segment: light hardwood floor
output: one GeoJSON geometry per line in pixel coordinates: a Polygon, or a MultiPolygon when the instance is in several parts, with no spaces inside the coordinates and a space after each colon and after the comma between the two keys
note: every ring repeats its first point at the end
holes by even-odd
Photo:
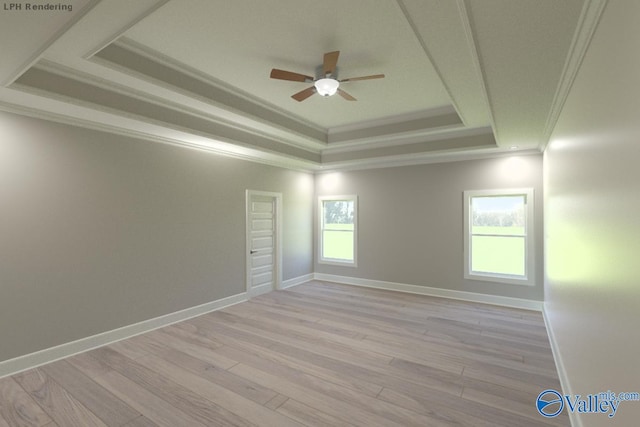
{"type": "Polygon", "coordinates": [[[535,410],[536,395],[548,388],[561,389],[541,314],[522,310],[320,282],[310,282],[288,290],[272,292],[246,302],[0,380],[0,427],[13,426],[250,426],[475,426],[521,426],[570,425],[566,415],[546,420],[535,410]]]}

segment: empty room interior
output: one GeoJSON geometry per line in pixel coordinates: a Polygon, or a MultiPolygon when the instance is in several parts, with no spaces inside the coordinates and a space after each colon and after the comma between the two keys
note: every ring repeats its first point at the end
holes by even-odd
{"type": "Polygon", "coordinates": [[[640,167],[640,2],[633,0],[361,0],[312,2],[307,0],[35,0],[2,3],[0,23],[0,426],[570,426],[634,426],[640,418],[640,269],[640,167]]]}

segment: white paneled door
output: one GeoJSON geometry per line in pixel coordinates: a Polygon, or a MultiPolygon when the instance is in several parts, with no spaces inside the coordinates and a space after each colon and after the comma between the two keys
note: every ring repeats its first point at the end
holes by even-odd
{"type": "Polygon", "coordinates": [[[280,277],[280,258],[279,243],[281,194],[247,190],[247,290],[249,297],[268,292],[279,287],[280,277]]]}

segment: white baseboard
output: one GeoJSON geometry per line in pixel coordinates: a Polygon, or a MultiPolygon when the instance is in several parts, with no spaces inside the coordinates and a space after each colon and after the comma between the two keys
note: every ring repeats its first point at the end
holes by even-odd
{"type": "MultiPolygon", "coordinates": [[[[213,311],[221,309],[247,300],[249,295],[245,292],[239,294],[140,322],[46,349],[0,362],[0,378],[7,376],[124,339],[213,311]]],[[[284,289],[302,284],[311,280],[319,280],[373,288],[397,291],[512,307],[539,311],[543,311],[543,302],[536,301],[429,287],[317,273],[312,273],[283,281],[280,289],[284,289]]],[[[563,390],[569,385],[557,351],[555,341],[552,334],[552,330],[548,328],[555,359],[557,363],[563,390]]],[[[262,286],[250,291],[252,297],[271,291],[271,286],[262,286]]]]}
{"type": "Polygon", "coordinates": [[[309,274],[297,277],[283,281],[280,288],[278,289],[285,289],[305,283],[314,279],[314,275],[315,274],[311,273],[309,274]]]}
{"type": "Polygon", "coordinates": [[[137,323],[70,342],[0,362],[0,378],[11,375],[80,353],[156,329],[239,303],[247,301],[247,294],[243,293],[220,299],[137,323]]]}
{"type": "MultiPolygon", "coordinates": [[[[544,303],[542,312],[545,325],[550,342],[552,352],[562,389],[562,394],[567,395],[572,395],[574,394],[571,388],[568,375],[566,371],[556,338],[547,313],[547,305],[544,303]]],[[[567,411],[569,416],[570,422],[572,427],[582,427],[582,423],[576,412],[567,411]]]]}
{"type": "Polygon", "coordinates": [[[508,297],[453,290],[382,281],[318,273],[314,273],[314,279],[318,280],[381,289],[454,299],[517,308],[538,311],[542,311],[543,307],[543,302],[539,301],[508,297]]]}
{"type": "Polygon", "coordinates": [[[250,288],[248,294],[249,298],[255,297],[272,291],[274,286],[270,283],[269,283],[261,285],[250,288]]]}

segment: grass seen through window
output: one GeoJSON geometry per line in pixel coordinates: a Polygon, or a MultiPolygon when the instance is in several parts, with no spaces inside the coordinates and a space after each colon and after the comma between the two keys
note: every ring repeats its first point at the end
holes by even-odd
{"type": "Polygon", "coordinates": [[[474,233],[483,234],[490,234],[490,236],[480,235],[473,235],[471,244],[472,250],[472,271],[479,272],[498,272],[503,274],[523,276],[525,273],[525,250],[524,227],[474,227],[474,233]]]}
{"type": "Polygon", "coordinates": [[[351,263],[355,262],[355,200],[350,198],[343,199],[322,200],[321,223],[321,260],[328,261],[351,263]]]}
{"type": "Polygon", "coordinates": [[[514,196],[472,197],[471,252],[471,271],[481,273],[494,273],[517,276],[525,276],[525,242],[525,197],[520,195],[514,196]]]}
{"type": "Polygon", "coordinates": [[[354,224],[326,224],[323,233],[323,258],[333,259],[350,260],[353,258],[354,246],[353,238],[354,224]]]}

